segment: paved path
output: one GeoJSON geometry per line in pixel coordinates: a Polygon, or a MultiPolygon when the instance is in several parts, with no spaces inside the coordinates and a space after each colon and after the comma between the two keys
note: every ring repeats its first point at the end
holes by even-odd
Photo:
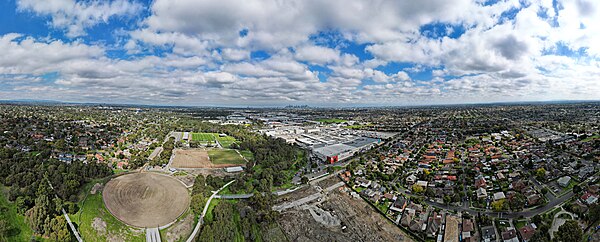
{"type": "Polygon", "coordinates": [[[77,240],[77,241],[82,242],[84,242],[83,241],[75,227],[70,219],[70,218],[64,209],[62,209],[63,214],[68,223],[69,226],[71,230],[74,234],[77,240]]]}
{"type": "Polygon", "coordinates": [[[198,233],[202,224],[203,224],[203,219],[213,198],[222,190],[234,182],[236,180],[232,180],[216,191],[214,191],[207,201],[203,210],[202,214],[199,216],[198,221],[192,233],[188,239],[187,238],[186,242],[193,242],[198,233]]]}
{"type": "Polygon", "coordinates": [[[225,195],[216,195],[215,198],[220,199],[247,199],[253,196],[253,194],[227,194],[225,195]]]}
{"type": "MultiPolygon", "coordinates": [[[[62,212],[71,230],[75,236],[78,242],[83,242],[82,237],[81,239],[80,235],[70,219],[70,218],[64,209],[65,208],[61,208],[62,210],[62,212]]],[[[51,189],[54,190],[54,188],[48,179],[48,183],[51,189]]],[[[58,195],[54,194],[57,199],[58,199],[58,195]]]]}
{"type": "Polygon", "coordinates": [[[161,146],[156,148],[155,148],[153,152],[149,155],[148,160],[152,160],[154,159],[162,153],[163,149],[163,147],[161,146]]]}
{"type": "Polygon", "coordinates": [[[146,241],[149,242],[161,242],[161,238],[160,236],[159,229],[157,228],[148,228],[150,229],[146,229],[146,241]]]}

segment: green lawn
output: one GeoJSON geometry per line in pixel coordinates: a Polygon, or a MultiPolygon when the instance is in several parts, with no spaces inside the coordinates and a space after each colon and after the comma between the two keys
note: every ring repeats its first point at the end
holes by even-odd
{"type": "Polygon", "coordinates": [[[518,229],[519,229],[523,227],[527,224],[527,221],[525,220],[518,220],[514,222],[514,224],[517,230],[518,229]]]}
{"type": "Polygon", "coordinates": [[[7,241],[30,241],[33,233],[26,223],[24,216],[17,213],[17,209],[15,205],[7,200],[5,196],[5,187],[0,186],[0,218],[4,219],[10,225],[11,229],[7,238],[7,241]]]}
{"type": "Polygon", "coordinates": [[[230,148],[232,144],[236,142],[237,140],[233,137],[229,136],[221,137],[217,135],[216,134],[216,138],[219,143],[220,143],[223,148],[230,148]]]}
{"type": "Polygon", "coordinates": [[[212,222],[213,218],[213,214],[212,211],[213,211],[215,206],[219,203],[220,200],[218,199],[212,199],[210,204],[209,205],[206,213],[204,217],[204,221],[205,223],[209,223],[212,222]]]}
{"type": "Polygon", "coordinates": [[[391,203],[390,201],[386,201],[386,202],[376,204],[376,206],[381,212],[385,214],[388,210],[391,203]]]}
{"type": "MultiPolygon", "coordinates": [[[[145,241],[145,235],[143,230],[134,231],[134,230],[121,222],[111,215],[105,207],[102,198],[101,191],[93,195],[89,194],[85,200],[79,203],[80,209],[78,213],[70,216],[73,222],[77,224],[80,233],[84,241],[108,241],[107,237],[109,234],[115,238],[119,238],[126,241],[145,241]],[[95,218],[99,218],[106,223],[106,230],[104,233],[100,233],[91,226],[95,218]]],[[[86,185],[86,192],[89,193],[89,188],[92,186],[86,185]]]]}
{"type": "Polygon", "coordinates": [[[564,195],[565,194],[570,190],[572,190],[573,187],[579,183],[579,182],[572,178],[569,183],[567,187],[563,188],[560,192],[558,196],[559,196],[559,197],[564,195]]]}
{"type": "Polygon", "coordinates": [[[210,141],[215,141],[215,137],[219,135],[216,133],[192,133],[192,140],[195,141],[207,142],[210,141]]]}
{"type": "Polygon", "coordinates": [[[248,150],[241,150],[239,151],[241,155],[249,161],[255,160],[254,159],[254,157],[252,152],[248,150]]]}
{"type": "Polygon", "coordinates": [[[210,149],[212,150],[208,150],[208,154],[212,163],[215,164],[245,164],[245,162],[243,158],[234,150],[216,149],[210,149]]]}

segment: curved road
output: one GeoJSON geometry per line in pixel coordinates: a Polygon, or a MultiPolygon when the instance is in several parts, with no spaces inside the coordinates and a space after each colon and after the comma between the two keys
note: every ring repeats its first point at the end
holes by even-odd
{"type": "Polygon", "coordinates": [[[569,199],[575,194],[571,191],[560,197],[556,199],[552,200],[544,206],[528,210],[517,212],[496,212],[488,210],[477,210],[469,207],[469,208],[447,205],[429,201],[423,201],[428,205],[443,209],[459,211],[464,212],[468,212],[472,214],[480,213],[495,217],[510,218],[518,218],[522,216],[525,217],[532,217],[538,214],[543,213],[556,207],[569,199]]]}

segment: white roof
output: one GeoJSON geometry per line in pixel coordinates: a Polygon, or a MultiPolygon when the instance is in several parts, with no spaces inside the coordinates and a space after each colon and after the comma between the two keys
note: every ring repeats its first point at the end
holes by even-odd
{"type": "Polygon", "coordinates": [[[494,196],[494,200],[506,199],[505,198],[505,194],[502,192],[497,192],[492,196],[494,196]]]}
{"type": "Polygon", "coordinates": [[[243,171],[243,168],[241,166],[238,166],[234,167],[228,167],[224,168],[226,172],[239,172],[243,171]]]}

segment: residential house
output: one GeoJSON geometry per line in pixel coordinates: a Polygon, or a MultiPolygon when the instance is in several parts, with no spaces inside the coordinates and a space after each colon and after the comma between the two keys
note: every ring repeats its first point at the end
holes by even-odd
{"type": "Polygon", "coordinates": [[[487,191],[483,188],[479,188],[476,190],[477,196],[478,199],[483,199],[487,198],[487,191]]]}
{"type": "Polygon", "coordinates": [[[485,227],[481,227],[481,233],[482,231],[481,237],[483,241],[488,242],[492,241],[496,241],[496,234],[494,226],[483,226],[485,227]]]}
{"type": "Polygon", "coordinates": [[[506,228],[506,231],[502,232],[501,235],[503,242],[519,242],[518,237],[517,239],[517,234],[516,230],[512,227],[510,227],[506,228]]]}
{"type": "Polygon", "coordinates": [[[529,224],[519,229],[519,233],[523,242],[528,242],[533,236],[534,235],[537,228],[535,224],[529,224]]]}
{"type": "Polygon", "coordinates": [[[443,215],[436,212],[435,212],[429,217],[428,222],[428,223],[426,231],[426,235],[429,237],[436,237],[437,234],[442,224],[443,215]]]}

